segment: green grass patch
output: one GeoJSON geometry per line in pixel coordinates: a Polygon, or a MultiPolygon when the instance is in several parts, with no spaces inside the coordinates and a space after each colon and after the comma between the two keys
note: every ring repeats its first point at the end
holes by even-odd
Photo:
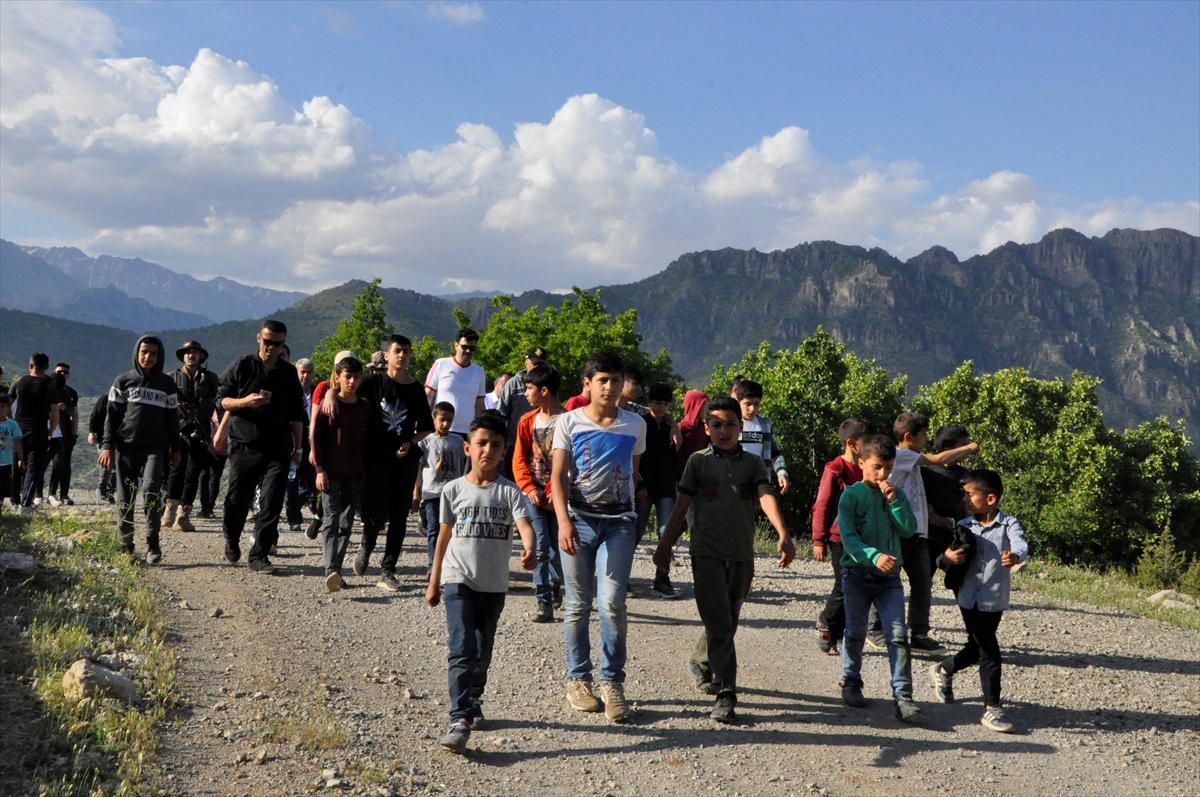
{"type": "Polygon", "coordinates": [[[20,738],[22,759],[17,767],[28,779],[27,793],[51,797],[153,794],[157,745],[155,727],[173,704],[176,653],[166,644],[167,620],[164,607],[146,586],[143,566],[121,552],[111,515],[19,516],[7,514],[0,517],[0,550],[33,554],[38,566],[37,574],[18,577],[10,571],[0,583],[0,612],[7,620],[0,631],[0,669],[32,692],[14,695],[35,706],[42,719],[20,738]],[[94,655],[133,653],[137,658],[131,669],[138,684],[139,703],[131,706],[110,698],[69,699],[63,695],[62,676],[83,655],[82,648],[90,648],[94,655]]]}
{"type": "Polygon", "coordinates": [[[1052,607],[1062,602],[1074,602],[1119,609],[1134,614],[1155,619],[1189,630],[1200,631],[1200,610],[1188,610],[1164,608],[1148,602],[1146,598],[1155,591],[1139,584],[1132,575],[1115,568],[1104,572],[1074,566],[1032,561],[1013,576],[1013,584],[1025,593],[1034,595],[1039,603],[1052,607]]]}

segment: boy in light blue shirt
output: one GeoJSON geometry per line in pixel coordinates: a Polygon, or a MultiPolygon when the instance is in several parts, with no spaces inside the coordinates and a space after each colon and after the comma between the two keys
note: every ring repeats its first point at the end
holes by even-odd
{"type": "Polygon", "coordinates": [[[19,466],[22,461],[21,437],[22,433],[19,425],[9,417],[9,413],[11,400],[8,394],[0,394],[0,505],[2,505],[4,496],[12,496],[12,481],[14,469],[14,460],[19,466]]]}
{"type": "Polygon", "coordinates": [[[981,725],[996,732],[1013,733],[1016,727],[1005,716],[1000,699],[1002,660],[996,633],[1004,611],[1009,608],[1012,567],[1028,559],[1028,547],[1023,538],[1023,529],[1017,520],[999,510],[998,504],[1003,492],[1002,478],[995,471],[981,469],[969,471],[962,481],[965,507],[970,515],[959,523],[956,536],[969,531],[974,541],[973,554],[968,554],[969,546],[947,548],[940,558],[939,565],[945,569],[951,566],[966,566],[957,598],[969,638],[966,646],[955,655],[931,666],[930,674],[939,702],[953,703],[952,677],[956,672],[978,663],[985,706],[981,725]]]}

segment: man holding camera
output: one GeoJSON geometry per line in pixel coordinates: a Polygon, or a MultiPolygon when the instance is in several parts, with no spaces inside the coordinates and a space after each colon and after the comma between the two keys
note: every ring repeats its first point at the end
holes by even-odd
{"type": "Polygon", "coordinates": [[[195,530],[190,518],[200,479],[211,463],[211,424],[218,384],[216,375],[204,367],[209,352],[197,341],[189,340],[174,353],[184,366],[168,374],[175,382],[179,392],[181,463],[170,471],[167,483],[167,499],[162,524],[162,528],[176,528],[187,533],[195,530]]]}

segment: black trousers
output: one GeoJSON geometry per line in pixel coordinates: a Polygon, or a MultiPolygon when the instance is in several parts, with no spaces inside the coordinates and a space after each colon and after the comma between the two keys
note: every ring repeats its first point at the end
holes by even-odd
{"type": "Polygon", "coordinates": [[[840,561],[843,554],[843,546],[841,542],[830,541],[826,541],[827,559],[833,564],[834,581],[820,618],[829,630],[831,639],[839,644],[844,634],[845,628],[845,610],[842,586],[842,567],[840,561]]]}
{"type": "Polygon", "coordinates": [[[298,526],[303,523],[303,507],[307,502],[315,515],[315,507],[317,492],[315,488],[315,469],[308,460],[309,449],[307,443],[304,448],[302,459],[298,466],[296,478],[288,482],[286,494],[286,513],[288,525],[298,526]]]}
{"type": "Polygon", "coordinates": [[[118,519],[123,550],[131,554],[134,549],[134,517],[137,498],[141,491],[146,524],[147,547],[151,551],[160,551],[159,535],[164,504],[162,497],[162,484],[169,455],[169,448],[165,445],[149,448],[118,447],[114,454],[116,460],[118,519]]]}
{"type": "MultiPolygon", "coordinates": [[[[930,631],[930,617],[932,594],[932,572],[930,568],[929,544],[926,538],[915,535],[901,540],[902,569],[908,575],[909,587],[908,627],[913,638],[928,636],[930,631]]],[[[882,624],[876,609],[872,606],[869,619],[869,633],[882,633],[882,624]]]]}
{"type": "Polygon", "coordinates": [[[181,452],[181,459],[179,465],[171,470],[167,482],[167,499],[179,501],[183,505],[192,506],[199,490],[200,483],[213,459],[207,443],[194,437],[185,437],[181,452]]]}
{"type": "Polygon", "coordinates": [[[66,500],[68,496],[72,471],[71,462],[74,448],[78,439],[75,435],[70,437],[63,435],[60,445],[53,454],[49,487],[50,496],[58,495],[61,500],[66,500]]]}
{"type": "Polygon", "coordinates": [[[44,482],[44,475],[49,463],[50,438],[48,429],[35,429],[30,431],[22,430],[22,448],[25,465],[21,496],[21,505],[28,507],[33,506],[34,497],[42,493],[44,482]]]}
{"type": "Polygon", "coordinates": [[[968,635],[968,642],[962,650],[942,662],[942,667],[947,674],[953,674],[978,663],[982,690],[986,707],[1000,706],[1002,658],[996,633],[1004,612],[989,612],[959,607],[961,612],[968,635]]]}
{"type": "Polygon", "coordinates": [[[260,503],[254,526],[256,540],[248,555],[249,562],[267,560],[270,549],[278,542],[278,524],[284,500],[291,455],[274,452],[263,452],[233,442],[229,459],[230,476],[226,499],[224,505],[223,530],[227,548],[240,553],[240,542],[248,513],[253,502],[256,490],[261,485],[260,503]]]}
{"type": "Polygon", "coordinates": [[[202,509],[210,512],[214,509],[219,495],[221,481],[229,455],[212,455],[209,466],[201,478],[199,491],[202,509]]]}
{"type": "Polygon", "coordinates": [[[402,460],[392,457],[380,456],[367,459],[367,491],[363,501],[362,517],[363,521],[362,549],[369,554],[375,549],[379,532],[386,524],[386,534],[383,557],[380,566],[386,572],[394,573],[401,551],[406,531],[407,518],[412,506],[412,497],[416,479],[419,457],[411,453],[402,460]]]}

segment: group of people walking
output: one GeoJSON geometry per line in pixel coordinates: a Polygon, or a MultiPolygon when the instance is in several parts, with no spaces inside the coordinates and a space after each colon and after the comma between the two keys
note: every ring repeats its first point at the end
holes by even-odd
{"type": "MultiPolygon", "coordinates": [[[[628,627],[626,608],[634,553],[655,518],[654,598],[677,598],[671,575],[676,541],[687,531],[694,597],[703,627],[685,667],[695,689],[713,696],[712,720],[737,722],[736,627],[754,581],[756,513],[761,509],[774,532],[778,567],[789,567],[796,549],[775,495],[789,490],[786,459],[761,405],[763,386],[738,376],[727,397],[687,391],[681,421],[671,418],[672,385],[652,384],[642,405],[644,376],[609,351],[592,354],[583,369],[581,394],[560,405],[562,379],[540,346],[526,351],[525,368],[492,384],[473,360],[480,335],[468,328],[457,331],[453,356],[437,360],[421,382],[409,374],[413,345],[395,334],[364,362],[353,351],[338,352],[329,379],[317,382],[312,361],[289,362],[284,323],[266,319],[257,334],[257,350],[233,361],[220,377],[203,367],[208,353],[194,340],[175,351],[183,367],[164,374],[165,346],[153,335],[137,339],[131,370],[117,377],[89,429],[103,472],[113,472],[121,543],[133,553],[135,498],[144,496],[147,564],[161,562],[160,527],[191,530],[192,505],[199,494],[204,515],[210,515],[225,460],[229,474],[222,520],[225,561],[240,563],[244,528],[253,508],[252,542],[245,554],[250,571],[271,575],[281,516],[299,532],[306,502],[315,512],[306,535],[322,539],[326,590],[341,590],[355,518],[362,523],[361,541],[350,568],[364,577],[383,536],[377,585],[390,592],[402,589],[396,571],[411,511],[426,533],[426,602],[447,607],[450,722],[441,746],[460,754],[483,721],[482,701],[508,585],[514,542],[520,539],[520,567],[533,572],[536,607],[529,619],[546,624],[562,609],[567,705],[623,723],[633,714],[625,694],[628,627]],[[594,609],[599,617],[598,651],[593,655],[590,620],[594,609]]],[[[847,419],[839,429],[844,452],[825,467],[812,517],[814,556],[834,565],[833,587],[818,624],[820,650],[841,657],[841,690],[846,705],[863,707],[862,652],[867,642],[888,652],[896,718],[915,722],[922,712],[913,699],[911,655],[934,657],[929,676],[938,701],[952,702],[954,674],[979,662],[986,709],[983,725],[1003,733],[1014,730],[1000,703],[1000,654],[995,631],[1008,604],[1009,570],[1028,556],[1020,524],[997,507],[1004,488],[995,472],[960,467],[978,449],[962,426],[944,426],[935,436],[936,453],[927,453],[929,421],[917,413],[903,413],[894,423],[894,438],[875,434],[862,419],[847,419]],[[932,575],[940,567],[957,595],[970,642],[954,656],[930,635],[932,575]],[[899,569],[908,574],[910,593],[907,620],[899,569]]],[[[49,359],[37,353],[13,392],[20,408],[45,407],[46,416],[9,433],[8,398],[0,395],[0,451],[25,463],[22,505],[48,448],[42,440],[58,423],[61,394],[41,380],[49,359]]]]}

